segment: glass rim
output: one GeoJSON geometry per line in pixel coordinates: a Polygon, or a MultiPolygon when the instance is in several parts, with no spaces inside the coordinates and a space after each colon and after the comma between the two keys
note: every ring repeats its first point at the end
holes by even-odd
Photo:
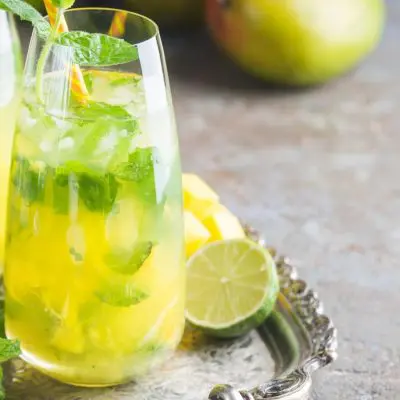
{"type": "MultiPolygon", "coordinates": [[[[108,7],[76,7],[78,8],[73,8],[65,10],[64,11],[65,14],[74,13],[72,12],[92,11],[117,12],[123,12],[128,14],[140,20],[143,20],[149,23],[154,29],[154,34],[149,35],[149,37],[144,40],[133,43],[134,47],[145,43],[150,40],[154,39],[160,35],[160,30],[158,25],[155,21],[148,17],[142,14],[136,12],[118,8],[108,7]]],[[[45,14],[44,19],[48,20],[49,16],[45,14]]],[[[57,46],[66,47],[70,47],[68,46],[58,44],[57,46]]]]}

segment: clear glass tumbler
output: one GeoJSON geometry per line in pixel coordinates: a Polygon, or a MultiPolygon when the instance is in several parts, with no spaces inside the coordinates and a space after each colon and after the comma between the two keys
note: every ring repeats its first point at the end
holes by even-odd
{"type": "MultiPolygon", "coordinates": [[[[45,43],[35,32],[30,43],[25,71],[23,100],[17,123],[12,160],[5,271],[6,307],[6,332],[8,337],[20,339],[24,360],[54,378],[77,386],[107,386],[125,382],[141,375],[171,354],[180,341],[184,326],[185,277],[180,158],[167,74],[158,28],[151,20],[137,14],[127,12],[125,24],[115,33],[137,48],[138,59],[125,64],[78,68],[89,96],[83,101],[82,79],[76,84],[77,67],[73,63],[73,49],[65,45],[45,43]]],[[[73,9],[64,14],[69,30],[108,34],[117,9],[73,9]]]]}
{"type": "Polygon", "coordinates": [[[5,237],[9,173],[14,130],[16,118],[16,113],[20,98],[20,87],[22,71],[22,60],[19,40],[12,15],[0,10],[0,120],[1,124],[0,135],[0,272],[2,272],[4,261],[5,237]]]}

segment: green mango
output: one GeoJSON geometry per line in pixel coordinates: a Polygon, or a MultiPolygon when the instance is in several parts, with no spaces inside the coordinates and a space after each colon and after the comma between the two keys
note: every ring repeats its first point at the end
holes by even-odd
{"type": "Polygon", "coordinates": [[[381,37],[385,20],[385,9],[384,0],[206,0],[206,20],[213,38],[237,64],[252,75],[274,83],[298,86],[312,85],[326,82],[349,71],[362,61],[377,45],[381,37]]]}

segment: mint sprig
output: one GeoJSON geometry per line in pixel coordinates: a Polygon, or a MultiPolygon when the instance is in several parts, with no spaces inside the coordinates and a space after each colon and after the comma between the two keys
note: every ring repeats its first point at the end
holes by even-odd
{"type": "Polygon", "coordinates": [[[137,272],[148,258],[150,255],[153,247],[153,243],[149,241],[137,243],[131,251],[128,251],[124,249],[119,249],[110,253],[105,256],[105,261],[108,267],[113,270],[122,274],[126,274],[131,275],[137,272]]]}
{"type": "MultiPolygon", "coordinates": [[[[1,334],[0,341],[0,364],[14,358],[18,357],[21,353],[19,341],[15,340],[10,340],[5,338],[4,317],[4,300],[0,300],[0,336],[1,334]]],[[[0,400],[5,400],[6,396],[2,383],[3,379],[3,371],[0,365],[0,400]]]]}
{"type": "Polygon", "coordinates": [[[21,0],[0,0],[0,9],[10,12],[19,16],[21,20],[29,21],[35,28],[38,34],[42,39],[46,39],[49,35],[51,30],[50,24],[48,22],[35,8],[21,0]]]}
{"type": "Polygon", "coordinates": [[[73,55],[74,63],[83,66],[109,66],[113,65],[124,64],[138,59],[138,50],[136,46],[132,45],[124,40],[107,35],[98,33],[93,34],[81,31],[73,31],[69,32],[61,33],[56,40],[56,44],[72,47],[74,51],[73,55]]]}
{"type": "Polygon", "coordinates": [[[0,338],[0,363],[2,363],[19,356],[21,352],[20,347],[19,341],[17,340],[11,340],[4,338],[0,338]]]}
{"type": "Polygon", "coordinates": [[[140,289],[135,285],[131,283],[106,283],[102,288],[95,292],[95,294],[100,301],[114,307],[129,307],[140,303],[148,298],[149,294],[140,289]]]}

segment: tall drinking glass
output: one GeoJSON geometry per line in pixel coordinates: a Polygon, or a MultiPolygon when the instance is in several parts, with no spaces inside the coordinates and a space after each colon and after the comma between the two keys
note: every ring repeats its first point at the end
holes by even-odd
{"type": "MultiPolygon", "coordinates": [[[[137,61],[112,66],[80,68],[90,98],[83,102],[75,85],[76,71],[72,58],[73,48],[53,44],[44,58],[42,52],[44,43],[35,32],[32,37],[26,63],[23,102],[17,123],[11,169],[8,243],[5,267],[6,309],[6,336],[20,339],[23,359],[50,376],[71,384],[85,386],[104,386],[118,384],[137,377],[167,357],[179,343],[184,326],[184,303],[185,279],[180,159],[166,68],[157,26],[145,17],[129,12],[121,38],[137,47],[137,61]],[[38,69],[44,67],[42,76],[38,69]]],[[[116,11],[107,9],[75,9],[64,14],[69,30],[107,34],[116,11]]]]}
{"type": "Polygon", "coordinates": [[[8,192],[8,184],[12,145],[17,108],[20,97],[19,85],[22,70],[21,65],[21,53],[19,41],[13,18],[12,16],[4,11],[0,10],[0,122],[1,126],[0,131],[0,273],[3,270],[5,241],[6,217],[8,192]]]}

